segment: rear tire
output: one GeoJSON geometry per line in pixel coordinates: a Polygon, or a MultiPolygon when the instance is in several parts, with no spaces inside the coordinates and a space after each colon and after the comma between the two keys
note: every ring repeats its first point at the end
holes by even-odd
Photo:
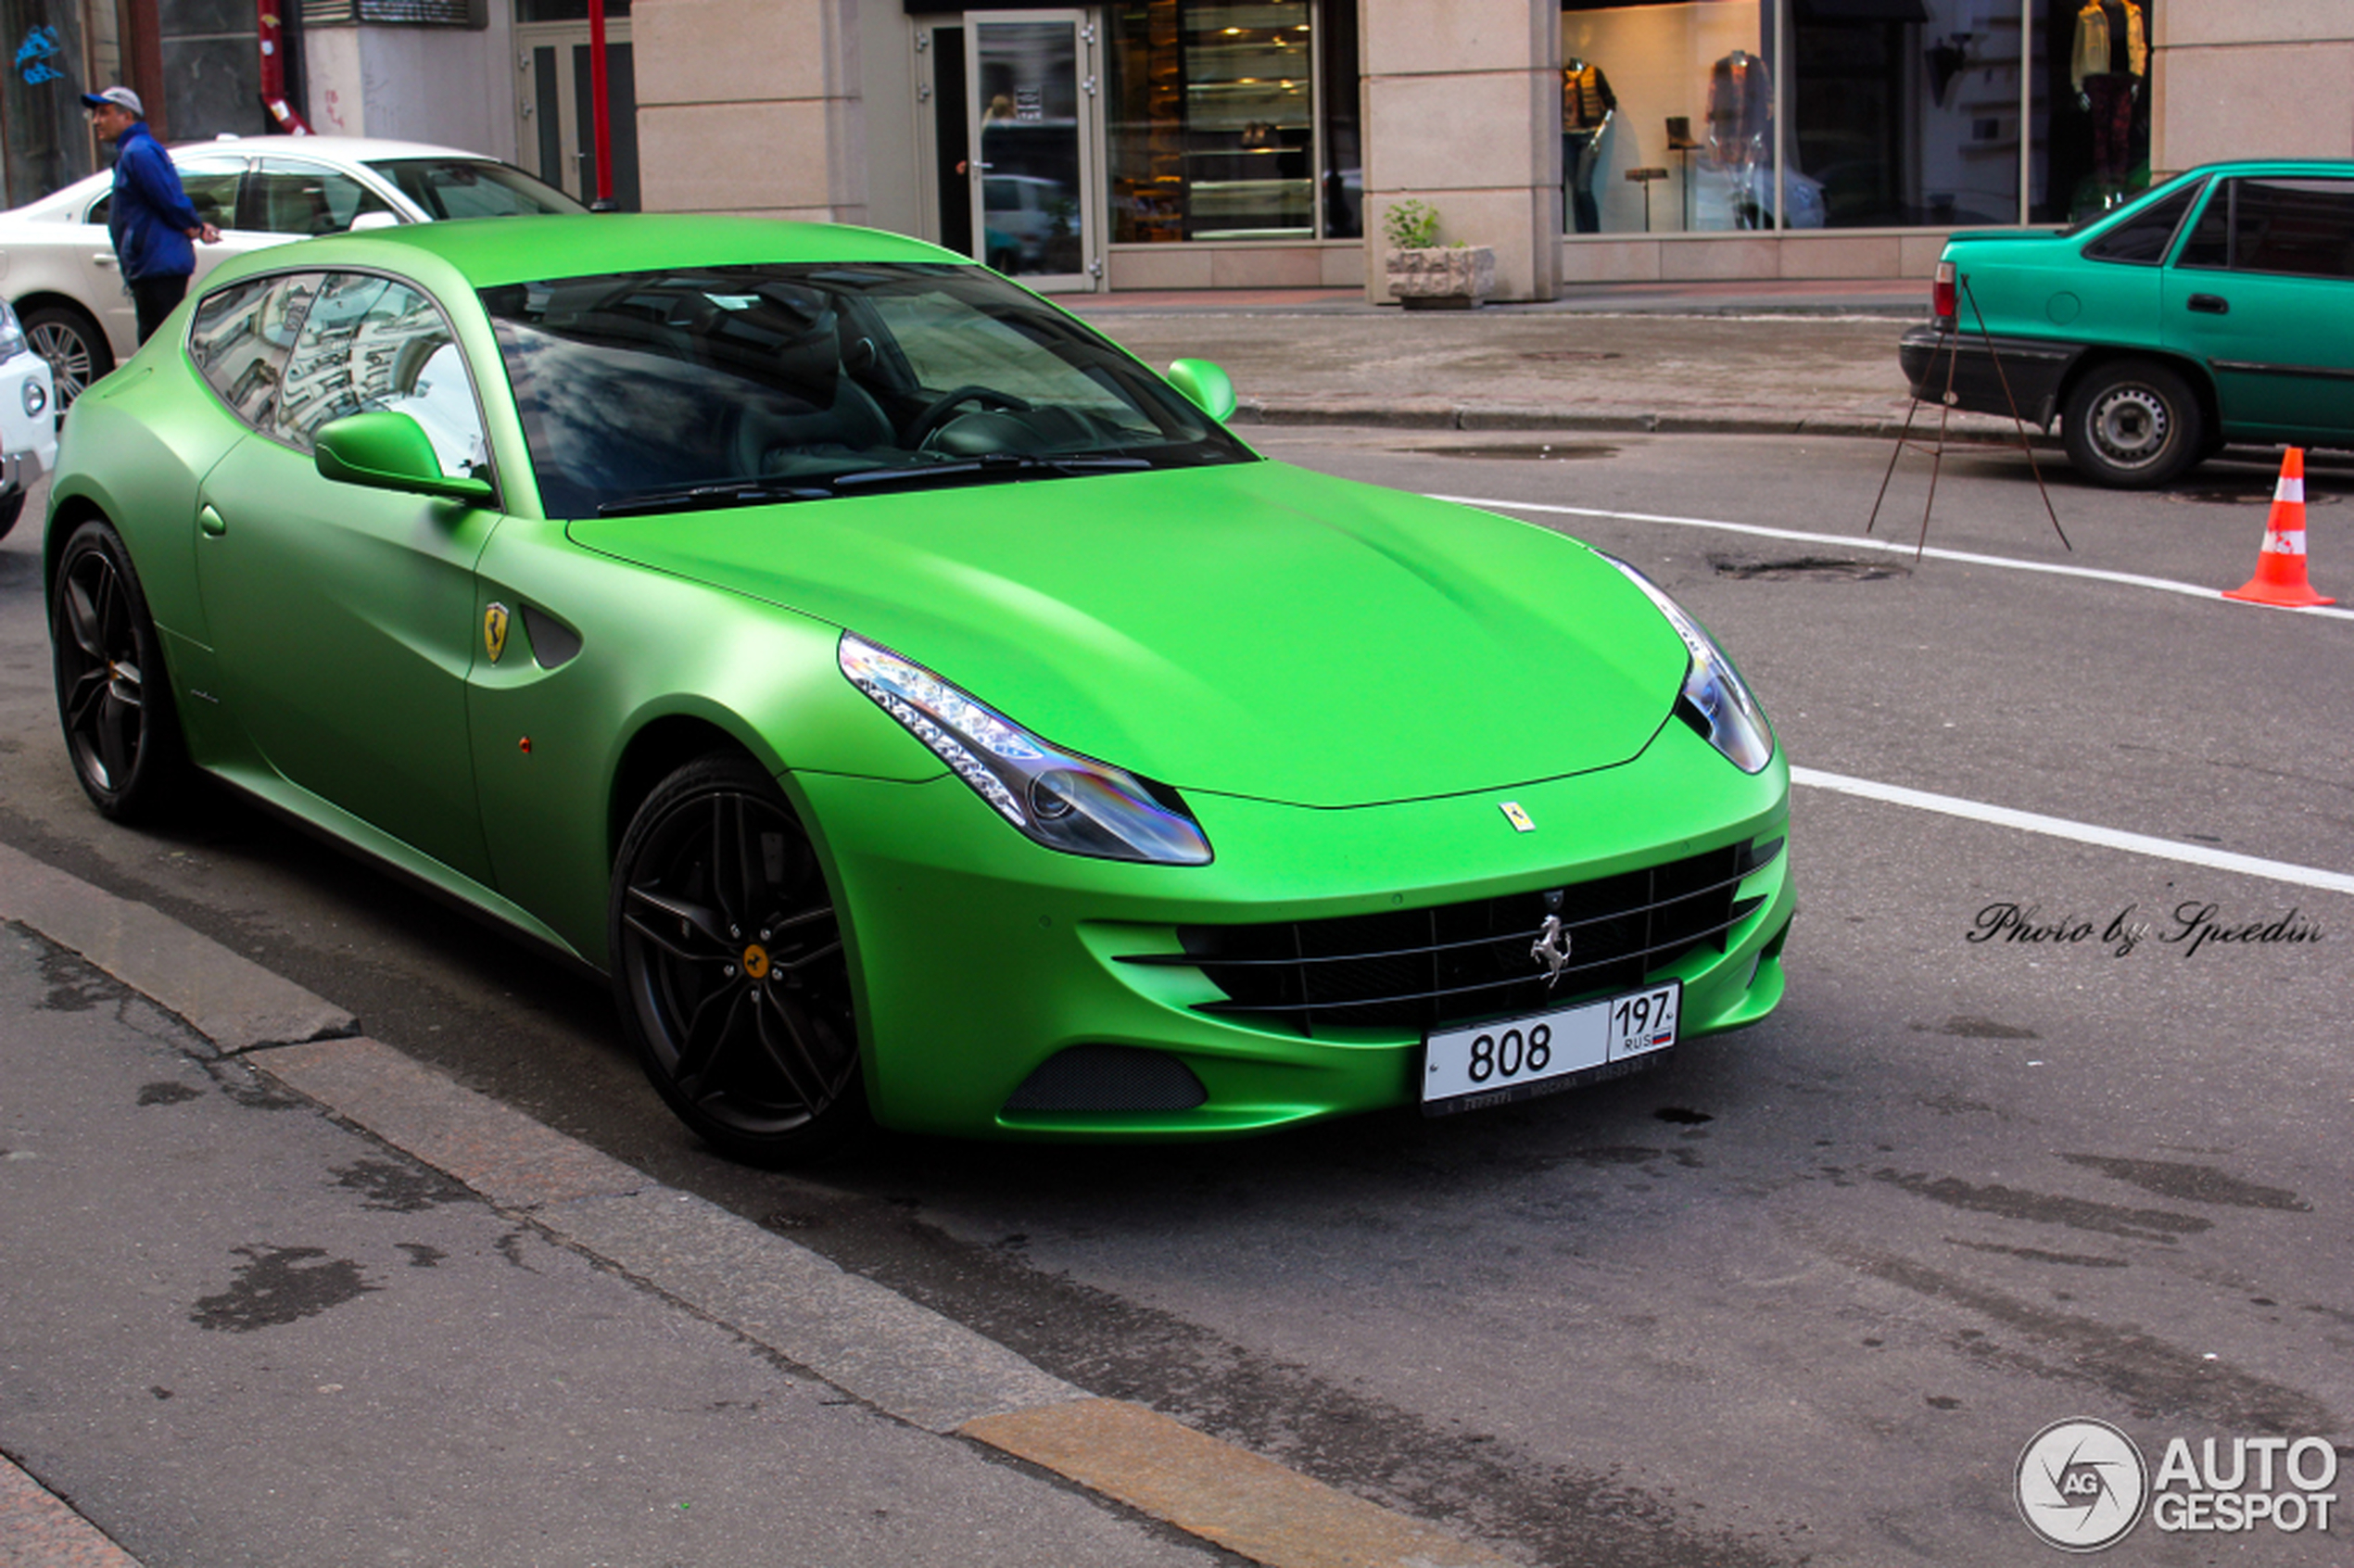
{"type": "Polygon", "coordinates": [[[27,494],[21,487],[0,498],[0,538],[5,538],[19,519],[27,502],[27,494]]]}
{"type": "Polygon", "coordinates": [[[134,566],[120,536],[105,522],[93,520],[75,529],[59,559],[50,606],[54,675],[61,726],[78,779],[102,816],[123,823],[153,819],[181,800],[187,781],[186,755],[160,646],[134,566]]]}
{"type": "Polygon", "coordinates": [[[115,368],[114,357],[103,329],[88,314],[70,305],[46,304],[20,313],[20,323],[32,348],[50,363],[53,374],[55,403],[59,419],[88,386],[115,368]]]}
{"type": "Polygon", "coordinates": [[[718,1153],[762,1167],[805,1163],[838,1155],[871,1131],[861,1071],[853,987],[839,919],[818,855],[773,779],[744,755],[715,754],[678,768],[646,798],[623,839],[612,887],[608,931],[615,995],[622,1019],[652,1082],[677,1116],[718,1153]]]}
{"type": "Polygon", "coordinates": [[[2111,487],[2144,489],[2167,484],[2203,459],[2210,451],[2203,411],[2192,388],[2180,373],[2156,361],[2127,359],[2095,368],[2069,394],[2063,417],[2063,441],[2071,462],[2086,478],[2111,487]]]}

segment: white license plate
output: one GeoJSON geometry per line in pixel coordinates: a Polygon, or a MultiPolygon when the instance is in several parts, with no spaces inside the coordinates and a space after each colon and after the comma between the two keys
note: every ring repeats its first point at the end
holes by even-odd
{"type": "Polygon", "coordinates": [[[1643,1058],[1676,1043],[1680,1000],[1680,980],[1573,1007],[1431,1034],[1427,1039],[1422,1096],[1424,1111],[1435,1114],[1471,1109],[1549,1092],[1571,1076],[1643,1058]]]}

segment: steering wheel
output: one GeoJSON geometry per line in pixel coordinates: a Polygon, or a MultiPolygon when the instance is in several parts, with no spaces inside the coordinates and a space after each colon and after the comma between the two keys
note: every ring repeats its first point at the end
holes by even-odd
{"type": "Polygon", "coordinates": [[[985,406],[1027,412],[1034,406],[1022,398],[993,388],[977,385],[965,385],[953,389],[930,404],[915,420],[905,439],[908,446],[919,448],[946,423],[954,410],[966,402],[980,402],[985,406]]]}

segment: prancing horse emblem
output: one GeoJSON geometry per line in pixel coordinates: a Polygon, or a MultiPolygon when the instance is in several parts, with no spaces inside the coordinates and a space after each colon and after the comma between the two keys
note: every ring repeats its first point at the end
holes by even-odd
{"type": "Polygon", "coordinates": [[[1543,965],[1547,972],[1548,992],[1554,988],[1568,964],[1572,949],[1571,939],[1558,914],[1548,914],[1537,938],[1530,950],[1531,957],[1543,965]]]}
{"type": "Polygon", "coordinates": [[[507,637],[510,614],[507,607],[500,603],[493,602],[487,607],[483,622],[484,643],[489,659],[494,665],[500,659],[507,637]]]}

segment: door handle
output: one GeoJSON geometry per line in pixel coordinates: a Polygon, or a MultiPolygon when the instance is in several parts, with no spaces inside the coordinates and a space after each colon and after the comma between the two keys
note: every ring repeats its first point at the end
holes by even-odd
{"type": "Polygon", "coordinates": [[[92,258],[93,264],[102,267],[111,269],[118,265],[118,258],[110,251],[94,254],[92,258]]]}
{"type": "Polygon", "coordinates": [[[2188,297],[2187,308],[2193,311],[2221,315],[2229,313],[2228,301],[2221,296],[2204,293],[2194,293],[2188,297]]]}
{"type": "Polygon", "coordinates": [[[227,530],[226,521],[211,504],[208,503],[201,507],[198,515],[199,525],[202,532],[209,537],[221,537],[227,530]]]}

